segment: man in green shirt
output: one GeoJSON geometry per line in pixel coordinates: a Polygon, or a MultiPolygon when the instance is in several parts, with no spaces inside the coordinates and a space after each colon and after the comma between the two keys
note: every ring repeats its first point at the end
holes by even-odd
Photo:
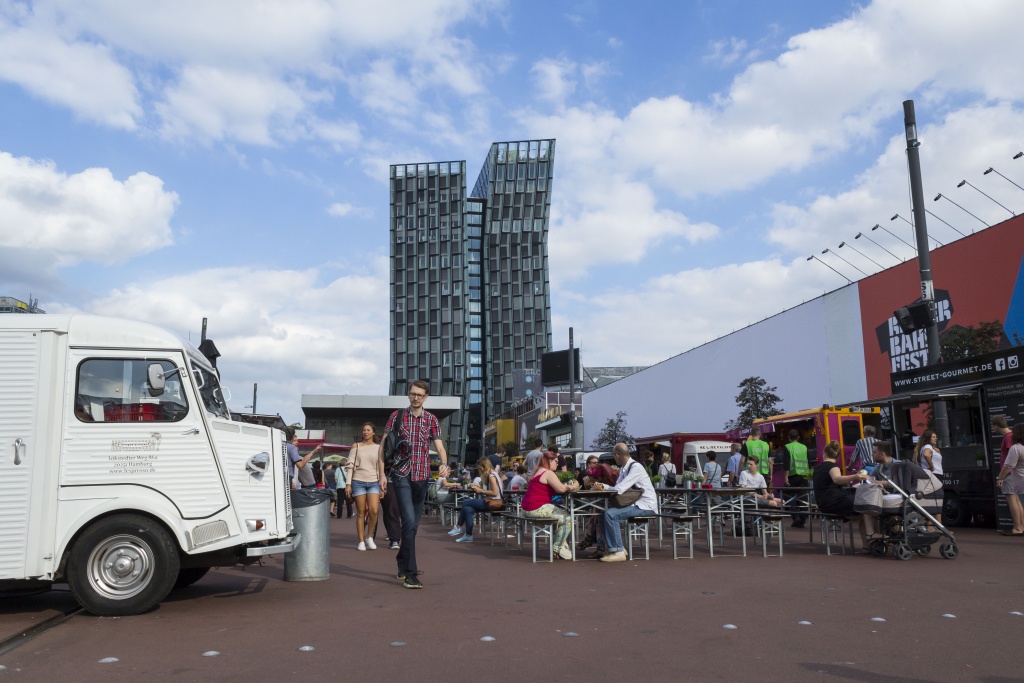
{"type": "Polygon", "coordinates": [[[758,472],[763,475],[769,488],[771,487],[771,477],[774,460],[770,457],[770,448],[768,444],[761,439],[761,431],[759,427],[753,427],[747,441],[743,445],[741,451],[742,456],[740,466],[740,472],[745,471],[747,464],[747,456],[753,455],[758,457],[758,472]]]}
{"type": "MultiPolygon", "coordinates": [[[[799,442],[799,432],[795,429],[791,429],[788,434],[789,440],[784,449],[782,467],[785,477],[785,485],[804,488],[808,486],[807,477],[811,472],[808,461],[807,447],[799,442]]],[[[806,520],[806,515],[794,514],[792,526],[798,528],[804,528],[806,520]]]]}

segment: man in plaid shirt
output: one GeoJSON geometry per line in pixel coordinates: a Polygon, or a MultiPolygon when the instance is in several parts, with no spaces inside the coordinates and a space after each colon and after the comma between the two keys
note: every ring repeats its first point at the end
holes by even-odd
{"type": "MultiPolygon", "coordinates": [[[[440,437],[440,425],[435,415],[423,409],[428,393],[428,383],[422,379],[411,383],[408,393],[410,407],[405,410],[400,430],[406,445],[397,457],[389,475],[390,483],[399,504],[402,527],[401,545],[397,557],[398,572],[397,578],[403,581],[404,588],[418,589],[423,587],[417,576],[421,573],[417,568],[415,552],[415,538],[422,515],[430,479],[429,448],[431,440],[442,463],[447,462],[447,454],[440,437]]],[[[388,421],[385,430],[392,431],[401,411],[394,411],[388,421]]]]}

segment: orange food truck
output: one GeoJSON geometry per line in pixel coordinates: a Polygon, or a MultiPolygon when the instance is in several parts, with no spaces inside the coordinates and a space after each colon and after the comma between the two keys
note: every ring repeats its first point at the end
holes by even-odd
{"type": "MultiPolygon", "coordinates": [[[[771,443],[773,451],[789,442],[789,430],[796,429],[800,434],[800,441],[808,448],[808,462],[812,467],[820,461],[820,455],[829,442],[835,440],[841,445],[842,451],[838,463],[845,474],[847,463],[851,460],[856,442],[863,437],[863,426],[870,424],[880,433],[881,419],[878,407],[864,408],[853,407],[837,408],[824,405],[820,408],[804,410],[755,420],[752,425],[761,429],[763,439],[771,443]]],[[[772,486],[780,486],[785,484],[781,469],[776,468],[772,475],[772,486]]]]}

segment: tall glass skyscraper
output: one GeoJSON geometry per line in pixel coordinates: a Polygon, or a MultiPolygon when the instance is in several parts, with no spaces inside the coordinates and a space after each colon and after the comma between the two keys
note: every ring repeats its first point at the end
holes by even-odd
{"type": "Polygon", "coordinates": [[[479,457],[483,425],[515,402],[512,380],[514,368],[539,368],[541,354],[551,348],[551,330],[547,243],[555,145],[554,139],[493,143],[471,191],[467,196],[466,161],[392,165],[390,194],[391,314],[391,394],[405,394],[408,382],[420,378],[430,381],[432,394],[461,396],[465,408],[448,419],[449,451],[472,463],[479,457]]]}

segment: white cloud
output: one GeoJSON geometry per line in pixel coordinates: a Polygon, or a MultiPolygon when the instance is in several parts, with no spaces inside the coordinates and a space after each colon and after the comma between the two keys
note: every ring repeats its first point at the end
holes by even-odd
{"type": "MultiPolygon", "coordinates": [[[[691,101],[677,95],[649,98],[623,114],[592,104],[563,107],[576,84],[577,65],[566,58],[541,60],[535,67],[535,79],[554,113],[524,110],[518,116],[531,134],[558,138],[555,202],[558,213],[551,239],[556,254],[561,239],[573,244],[571,271],[585,271],[596,264],[637,261],[644,251],[675,235],[704,240],[715,230],[687,230],[685,215],[665,209],[664,190],[685,201],[710,195],[727,197],[789,172],[802,171],[873,142],[881,133],[879,125],[901,119],[901,101],[919,91],[919,100],[941,111],[958,108],[966,100],[1024,103],[1024,64],[1014,52],[1016,26],[1024,25],[1024,5],[1009,1],[988,3],[979,11],[959,3],[879,0],[835,24],[792,37],[779,58],[752,64],[736,77],[725,92],[705,102],[691,101]],[[630,221],[608,205],[626,196],[640,205],[630,221]],[[609,239],[625,248],[607,249],[609,239]],[[586,169],[601,169],[593,177],[586,169]]],[[[800,223],[804,210],[787,205],[776,208],[770,237],[776,244],[803,251],[808,243],[817,244],[840,219],[869,228],[905,194],[906,180],[898,176],[902,157],[890,158],[892,147],[880,169],[842,195],[811,200],[815,207],[807,211],[808,226],[800,223]]],[[[993,138],[979,129],[964,137],[965,144],[993,138]]],[[[1002,130],[1021,130],[1015,116],[1010,125],[1002,130]]],[[[926,126],[926,108],[918,118],[926,126]]]]}
{"type": "Polygon", "coordinates": [[[355,216],[363,218],[367,218],[372,217],[373,213],[371,209],[357,206],[344,202],[337,202],[332,204],[328,207],[327,212],[331,217],[342,218],[350,216],[355,216]]]}
{"type": "Polygon", "coordinates": [[[246,1],[156,0],[143,4],[96,0],[40,0],[31,5],[0,4],[0,79],[9,80],[92,121],[132,129],[153,110],[162,134],[173,139],[194,138],[201,142],[232,141],[266,146],[315,134],[342,147],[358,141],[352,123],[330,126],[319,125],[320,110],[337,101],[332,86],[348,84],[371,106],[408,115],[416,108],[418,93],[427,88],[447,88],[461,99],[481,93],[483,68],[471,42],[453,34],[460,22],[482,20],[501,0],[394,0],[385,12],[371,0],[267,0],[256,5],[246,1]],[[380,69],[391,60],[396,66],[380,69]]]}
{"type": "Polygon", "coordinates": [[[80,42],[66,42],[53,35],[33,29],[15,27],[5,22],[0,8],[0,79],[16,83],[36,96],[53,103],[71,108],[83,119],[121,129],[134,130],[142,114],[138,93],[129,70],[117,62],[111,50],[106,46],[80,42]]]}
{"type": "Polygon", "coordinates": [[[17,157],[0,151],[0,272],[24,258],[40,258],[46,261],[49,269],[85,261],[113,264],[172,244],[170,221],[178,203],[178,194],[165,190],[161,179],[144,172],[136,173],[121,181],[115,178],[107,168],[91,168],[72,175],[58,171],[52,163],[17,157]]]}
{"type": "Polygon", "coordinates": [[[282,82],[277,79],[244,72],[232,72],[212,67],[193,66],[184,69],[178,84],[166,91],[164,100],[155,106],[163,121],[161,133],[169,139],[197,139],[205,142],[232,139],[248,144],[265,145],[273,143],[274,131],[291,128],[297,116],[307,108],[310,96],[299,88],[282,82]]]}
{"type": "Polygon", "coordinates": [[[569,96],[574,93],[577,85],[574,76],[577,67],[575,63],[565,58],[546,58],[538,61],[531,67],[531,74],[537,89],[537,94],[540,99],[549,101],[556,105],[561,106],[569,96]]]}
{"type": "Polygon", "coordinates": [[[632,290],[616,290],[593,296],[575,295],[579,301],[564,324],[592,332],[583,338],[587,365],[649,365],[734,331],[815,297],[843,283],[836,275],[818,265],[799,258],[791,263],[771,259],[705,269],[697,268],[650,278],[632,290]],[[630,324],[623,324],[623,312],[636,312],[640,317],[629,317],[630,324]]]}
{"type": "MultiPolygon", "coordinates": [[[[1019,130],[1024,130],[1024,109],[1007,105],[986,106],[981,105],[957,110],[936,123],[921,125],[925,109],[918,108],[921,165],[926,209],[935,215],[927,217],[929,232],[944,243],[961,237],[941,222],[939,217],[966,234],[985,226],[950,202],[933,200],[940,192],[990,224],[1010,218],[1010,213],[969,187],[956,188],[960,179],[966,179],[995,200],[1019,213],[1024,207],[1024,193],[994,174],[982,175],[989,166],[1008,168],[1013,153],[1020,148],[1019,130]]],[[[898,219],[891,221],[890,217],[897,213],[909,220],[912,214],[908,191],[905,137],[901,131],[891,139],[885,151],[872,166],[857,177],[849,189],[833,196],[820,195],[803,207],[784,202],[774,206],[769,240],[794,251],[817,252],[826,247],[835,248],[840,241],[852,241],[857,232],[863,232],[900,257],[914,256],[910,249],[883,231],[869,231],[876,223],[913,244],[911,227],[898,219]]],[[[859,239],[854,245],[885,266],[894,264],[892,256],[871,244],[859,239]]],[[[854,256],[850,260],[863,268],[868,264],[854,256]]]]}
{"type": "MultiPolygon", "coordinates": [[[[209,320],[208,334],[223,355],[217,363],[226,384],[233,390],[232,407],[237,410],[251,402],[251,384],[258,383],[258,412],[281,412],[288,422],[303,420],[298,400],[303,393],[387,394],[389,377],[388,334],[388,259],[379,256],[368,263],[346,264],[346,275],[327,281],[319,270],[279,270],[255,268],[213,268],[129,285],[103,294],[80,309],[101,314],[116,310],[121,316],[155,322],[197,342],[203,317],[209,320]]],[[[51,312],[68,312],[67,306],[48,304],[42,307],[51,312]]]]}
{"type": "Polygon", "coordinates": [[[710,44],[708,53],[701,58],[703,62],[725,67],[730,66],[743,59],[747,49],[747,41],[734,37],[728,39],[714,41],[710,44]]]}

